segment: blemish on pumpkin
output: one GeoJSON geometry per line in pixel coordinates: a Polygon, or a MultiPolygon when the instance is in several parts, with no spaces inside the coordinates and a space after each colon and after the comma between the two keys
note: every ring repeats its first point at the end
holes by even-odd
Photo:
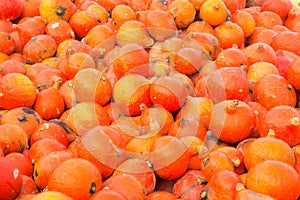
{"type": "Polygon", "coordinates": [[[25,115],[23,114],[21,114],[17,116],[17,120],[22,123],[25,122],[27,122],[28,121],[25,115]]]}
{"type": "Polygon", "coordinates": [[[44,113],[46,112],[46,108],[44,107],[42,110],[43,114],[44,113]]]}
{"type": "Polygon", "coordinates": [[[61,113],[59,109],[60,108],[56,108],[57,115],[58,114],[60,114],[61,113]]]}
{"type": "Polygon", "coordinates": [[[209,159],[207,158],[206,157],[203,161],[203,166],[206,167],[209,162],[209,159]]]}
{"type": "Polygon", "coordinates": [[[3,97],[5,95],[2,93],[0,93],[0,97],[3,97]]]}
{"type": "Polygon", "coordinates": [[[16,179],[19,175],[19,170],[17,169],[16,168],[13,172],[14,179],[16,179]]]}
{"type": "Polygon", "coordinates": [[[89,191],[90,194],[94,194],[96,191],[96,184],[94,181],[91,185],[91,187],[89,191]]]}
{"type": "Polygon", "coordinates": [[[291,119],[291,124],[294,126],[299,126],[299,122],[300,122],[298,117],[295,117],[291,119]]]}
{"type": "Polygon", "coordinates": [[[37,177],[39,175],[37,170],[34,170],[34,176],[37,177]]]}

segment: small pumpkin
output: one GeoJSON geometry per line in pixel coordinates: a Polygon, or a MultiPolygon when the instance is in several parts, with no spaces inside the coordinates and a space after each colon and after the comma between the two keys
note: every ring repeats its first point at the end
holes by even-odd
{"type": "Polygon", "coordinates": [[[37,194],[39,192],[38,188],[35,183],[35,181],[30,177],[32,176],[23,175],[23,174],[21,175],[22,179],[22,186],[21,191],[19,195],[19,196],[27,194],[37,194]]]}
{"type": "Polygon", "coordinates": [[[37,194],[32,197],[27,197],[34,200],[47,199],[57,199],[66,200],[70,200],[74,199],[69,196],[61,192],[55,191],[45,191],[41,192],[37,194]]]}
{"type": "Polygon", "coordinates": [[[26,61],[32,64],[36,63],[41,62],[45,59],[51,57],[55,54],[57,49],[57,45],[55,41],[52,36],[46,35],[38,35],[33,37],[25,44],[23,51],[26,61]]]}
{"type": "Polygon", "coordinates": [[[12,152],[8,154],[4,157],[7,158],[9,160],[16,169],[18,169],[21,174],[24,175],[31,177],[33,174],[33,166],[30,159],[25,155],[23,153],[17,152],[12,152]]]}
{"type": "Polygon", "coordinates": [[[293,167],[285,163],[279,161],[273,160],[267,160],[258,164],[249,170],[246,177],[246,187],[252,191],[268,195],[275,198],[279,200],[290,199],[297,199],[299,196],[299,176],[296,171],[293,167]],[[276,179],[273,178],[276,177],[276,179]]]}
{"type": "Polygon", "coordinates": [[[42,0],[40,3],[39,8],[39,12],[41,17],[48,23],[58,19],[62,19],[66,21],[68,21],[73,14],[75,13],[76,9],[76,7],[71,0],[42,0]]]}
{"type": "Polygon", "coordinates": [[[0,157],[0,162],[2,170],[1,169],[0,175],[1,173],[0,184],[0,195],[3,200],[12,200],[16,198],[17,198],[21,191],[22,183],[22,179],[21,174],[18,169],[17,169],[11,164],[9,160],[4,157],[0,157]]]}
{"type": "Polygon", "coordinates": [[[23,2],[20,0],[15,0],[11,1],[9,0],[5,0],[1,2],[0,11],[0,18],[3,19],[12,20],[16,20],[22,14],[23,10],[23,2]]]}
{"type": "Polygon", "coordinates": [[[95,165],[88,161],[84,159],[78,158],[72,158],[67,160],[57,167],[49,177],[48,187],[49,191],[56,191],[61,192],[69,196],[74,199],[82,199],[80,200],[88,199],[96,192],[100,190],[102,186],[102,177],[100,172],[95,165]]]}
{"type": "Polygon", "coordinates": [[[107,199],[124,200],[126,200],[126,198],[118,192],[115,191],[110,189],[104,189],[106,188],[102,189],[95,193],[91,196],[90,200],[107,199]]]}
{"type": "Polygon", "coordinates": [[[51,36],[55,40],[57,45],[58,45],[62,42],[67,39],[75,39],[75,35],[74,31],[69,23],[64,20],[60,19],[58,19],[47,24],[45,30],[45,32],[46,34],[51,36]]]}
{"type": "Polygon", "coordinates": [[[35,101],[36,97],[36,91],[33,83],[27,76],[17,73],[11,73],[4,76],[3,77],[0,81],[1,81],[0,88],[0,107],[6,109],[11,109],[19,107],[28,107],[28,108],[32,107],[35,101]]]}

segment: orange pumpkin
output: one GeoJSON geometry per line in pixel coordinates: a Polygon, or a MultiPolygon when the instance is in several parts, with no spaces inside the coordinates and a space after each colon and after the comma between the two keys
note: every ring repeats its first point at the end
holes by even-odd
{"type": "Polygon", "coordinates": [[[279,161],[273,160],[267,160],[259,164],[258,164],[249,170],[246,177],[246,187],[252,191],[268,195],[273,197],[278,200],[291,199],[297,199],[299,196],[299,190],[300,192],[299,185],[300,187],[299,180],[299,176],[294,168],[287,164],[279,161]],[[276,179],[273,178],[276,177],[276,179]]]}
{"type": "Polygon", "coordinates": [[[10,161],[15,168],[18,169],[21,174],[24,175],[31,177],[33,174],[33,166],[30,159],[26,156],[23,154],[19,152],[12,152],[8,154],[4,157],[6,158],[10,161]]]}
{"type": "Polygon", "coordinates": [[[1,176],[0,180],[0,195],[3,200],[11,200],[17,198],[21,191],[22,184],[22,180],[21,173],[19,173],[19,170],[14,167],[13,164],[11,164],[9,160],[4,157],[0,157],[1,170],[0,172],[1,176]]]}
{"type": "Polygon", "coordinates": [[[275,50],[271,47],[274,47],[265,43],[259,42],[257,43],[251,44],[245,47],[243,50],[247,58],[248,62],[248,66],[256,62],[265,61],[265,62],[269,62],[272,64],[276,65],[276,57],[275,50]]]}
{"type": "Polygon", "coordinates": [[[74,31],[69,23],[64,20],[60,19],[58,19],[47,24],[45,30],[45,32],[46,34],[51,36],[55,40],[57,45],[58,45],[62,42],[67,39],[75,39],[75,35],[74,31]]]}
{"type": "Polygon", "coordinates": [[[15,73],[26,74],[27,69],[26,68],[23,63],[17,60],[10,59],[6,61],[5,61],[0,64],[0,70],[3,76],[9,73],[15,73]]]}
{"type": "Polygon", "coordinates": [[[116,176],[120,174],[129,174],[135,176],[146,189],[147,194],[149,194],[154,191],[156,182],[156,177],[152,169],[151,168],[151,164],[150,164],[145,161],[138,158],[129,158],[121,163],[115,170],[112,175],[112,176],[116,176]]]}
{"type": "Polygon", "coordinates": [[[53,171],[61,164],[65,161],[74,157],[73,156],[72,154],[66,151],[54,151],[40,158],[40,159],[35,162],[34,167],[33,176],[35,183],[40,190],[44,190],[44,189],[48,184],[49,178],[53,171]]]}
{"type": "Polygon", "coordinates": [[[137,18],[137,17],[133,9],[127,5],[117,5],[111,12],[111,17],[113,21],[114,24],[118,27],[119,27],[125,22],[131,20],[136,20],[137,18]]]}
{"type": "Polygon", "coordinates": [[[127,115],[134,116],[139,115],[142,111],[141,106],[143,106],[150,107],[152,103],[151,104],[150,97],[150,80],[149,80],[141,75],[135,74],[127,74],[117,81],[117,82],[113,90],[113,99],[115,103],[121,107],[123,113],[127,115]]]}
{"type": "Polygon", "coordinates": [[[101,106],[105,106],[111,99],[112,93],[112,88],[110,83],[108,79],[105,74],[102,73],[95,69],[89,68],[85,69],[83,69],[78,72],[73,79],[73,101],[78,102],[85,102],[90,101],[95,102],[101,105],[101,106]]]}
{"type": "Polygon", "coordinates": [[[55,54],[57,49],[57,45],[55,41],[52,36],[46,35],[38,35],[33,37],[25,44],[23,51],[26,61],[32,64],[36,63],[41,62],[45,59],[51,57],[55,54]]]}
{"type": "Polygon", "coordinates": [[[71,0],[43,0],[40,2],[39,9],[39,13],[42,18],[48,23],[58,19],[62,19],[66,21],[68,21],[71,16],[75,13],[76,9],[76,7],[71,0]]]}
{"type": "Polygon", "coordinates": [[[292,61],[288,67],[287,72],[287,79],[295,89],[299,90],[300,88],[299,78],[300,72],[298,68],[296,67],[300,61],[300,60],[298,57],[292,61]]]}
{"type": "Polygon", "coordinates": [[[292,168],[295,164],[295,157],[294,152],[290,146],[284,141],[275,137],[273,131],[270,131],[266,137],[262,137],[257,139],[250,144],[247,148],[244,154],[244,159],[245,165],[248,170],[260,163],[266,160],[277,160],[288,164],[292,166],[292,168]]]}
{"type": "Polygon", "coordinates": [[[300,139],[299,136],[300,132],[299,125],[299,112],[294,108],[290,106],[286,106],[282,105],[284,106],[277,106],[268,110],[266,114],[264,116],[259,122],[258,127],[258,131],[261,137],[267,136],[270,131],[274,131],[275,135],[275,137],[280,139],[286,142],[291,146],[294,146],[300,143],[300,139]]]}
{"type": "Polygon", "coordinates": [[[222,0],[208,0],[210,1],[205,1],[202,5],[200,9],[200,18],[205,21],[212,26],[216,26],[224,22],[225,22],[226,19],[228,14],[227,8],[225,4],[222,0]]]}
{"type": "Polygon", "coordinates": [[[65,106],[63,98],[59,93],[57,88],[54,86],[55,87],[50,87],[37,93],[36,101],[33,108],[43,119],[48,120],[52,119],[59,118],[64,111],[65,106]],[[51,98],[48,97],[50,96],[51,98]]]}
{"type": "Polygon", "coordinates": [[[7,54],[8,55],[12,54],[14,52],[15,46],[14,39],[9,35],[10,34],[3,31],[0,31],[0,41],[1,43],[0,48],[0,52],[3,53],[7,54]]]}
{"type": "Polygon", "coordinates": [[[2,149],[5,155],[6,155],[13,152],[22,152],[27,148],[28,142],[28,137],[26,133],[20,126],[12,124],[2,124],[4,125],[0,125],[0,146],[2,149]]]}
{"type": "Polygon", "coordinates": [[[103,184],[103,188],[104,188],[115,191],[128,199],[137,200],[145,199],[146,197],[146,190],[145,188],[135,176],[128,174],[118,174],[120,175],[112,176],[106,180],[103,184]]]}
{"type": "Polygon", "coordinates": [[[11,109],[19,107],[32,107],[35,101],[36,97],[36,91],[33,83],[29,78],[24,75],[17,73],[11,73],[6,75],[1,79],[0,80],[1,81],[0,88],[0,107],[6,109],[11,109]]]}
{"type": "Polygon", "coordinates": [[[253,92],[254,99],[262,105],[269,110],[277,106],[284,105],[290,106],[294,107],[296,104],[296,95],[295,90],[291,84],[286,79],[279,75],[273,74],[269,74],[262,78],[254,85],[253,92]]]}
{"type": "Polygon", "coordinates": [[[212,133],[222,141],[233,144],[241,141],[249,137],[254,127],[256,122],[256,118],[254,113],[252,109],[245,102],[234,100],[225,100],[213,106],[211,122],[209,127],[212,133]]]}
{"type": "Polygon", "coordinates": [[[217,68],[226,67],[247,67],[247,59],[244,53],[241,49],[235,47],[231,47],[223,50],[217,55],[215,62],[215,64],[217,68]]]}
{"type": "Polygon", "coordinates": [[[95,165],[88,161],[84,159],[78,158],[72,158],[67,160],[57,167],[52,173],[49,178],[48,187],[49,191],[56,191],[61,192],[69,196],[75,200],[78,199],[82,200],[89,199],[93,194],[101,189],[102,185],[102,177],[100,172],[95,165]]]}
{"type": "Polygon", "coordinates": [[[179,139],[173,136],[161,136],[155,140],[151,148],[151,151],[149,156],[149,160],[152,164],[155,172],[158,177],[169,180],[174,180],[178,178],[184,174],[188,167],[189,163],[190,155],[188,150],[187,152],[187,148],[183,142],[179,139]]]}
{"type": "Polygon", "coordinates": [[[163,199],[175,200],[177,199],[175,195],[169,192],[165,191],[155,191],[153,192],[148,195],[147,196],[145,200],[165,200],[163,199]]]}
{"type": "Polygon", "coordinates": [[[28,137],[28,139],[30,139],[32,134],[34,131],[43,121],[42,117],[36,112],[32,109],[24,107],[20,107],[9,110],[2,118],[1,123],[2,124],[15,124],[19,126],[25,130],[28,137]]]}
{"type": "Polygon", "coordinates": [[[21,175],[22,179],[22,186],[21,191],[19,195],[19,196],[27,194],[37,194],[39,192],[38,188],[35,183],[35,181],[30,177],[32,176],[23,175],[23,174],[21,175]]]}
{"type": "Polygon", "coordinates": [[[244,185],[239,183],[236,186],[236,191],[235,200],[267,200],[276,200],[276,199],[268,195],[262,194],[263,193],[258,193],[248,189],[246,189],[244,185]]]}
{"type": "Polygon", "coordinates": [[[104,188],[95,193],[91,196],[90,200],[99,200],[103,199],[112,200],[126,200],[126,198],[118,192],[115,191],[110,189],[104,188]]]}
{"type": "Polygon", "coordinates": [[[55,199],[66,200],[70,200],[74,199],[69,196],[61,192],[55,191],[44,191],[42,192],[41,192],[37,194],[32,197],[31,196],[31,200],[39,200],[44,199],[42,200],[50,199],[55,199]]]}

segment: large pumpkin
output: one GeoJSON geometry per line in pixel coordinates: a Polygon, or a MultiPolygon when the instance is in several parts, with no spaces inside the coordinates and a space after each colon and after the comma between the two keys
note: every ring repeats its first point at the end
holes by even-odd
{"type": "Polygon", "coordinates": [[[35,101],[36,97],[36,90],[33,83],[29,78],[22,74],[16,73],[11,73],[4,76],[3,77],[0,81],[1,81],[0,88],[0,107],[6,109],[11,109],[24,106],[25,107],[32,107],[35,101]]]}
{"type": "Polygon", "coordinates": [[[19,170],[14,167],[13,164],[11,164],[9,160],[3,157],[0,157],[0,163],[1,167],[0,174],[0,193],[1,199],[6,200],[14,200],[19,194],[21,190],[22,182],[21,173],[19,173],[19,170]]]}

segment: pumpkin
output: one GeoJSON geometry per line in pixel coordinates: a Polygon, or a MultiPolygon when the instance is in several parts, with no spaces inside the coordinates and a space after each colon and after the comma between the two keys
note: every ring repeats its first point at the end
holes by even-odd
{"type": "Polygon", "coordinates": [[[111,12],[111,17],[114,24],[118,27],[119,27],[125,22],[131,20],[136,20],[137,18],[135,13],[132,8],[127,5],[118,5],[114,7],[114,8],[111,12]]]}
{"type": "Polygon", "coordinates": [[[32,107],[35,101],[36,97],[36,91],[33,83],[29,78],[24,75],[17,73],[11,73],[4,76],[3,77],[0,81],[1,81],[0,88],[0,107],[6,109],[11,109],[19,107],[28,107],[28,108],[32,107]]]}
{"type": "Polygon", "coordinates": [[[26,61],[32,64],[36,63],[41,62],[45,59],[51,57],[55,54],[57,49],[57,45],[55,41],[52,36],[46,35],[38,35],[33,37],[25,44],[23,51],[26,61]]]}
{"type": "Polygon", "coordinates": [[[279,33],[274,37],[274,38],[271,45],[274,50],[276,51],[280,49],[283,50],[292,51],[290,52],[294,53],[299,56],[300,54],[299,47],[300,45],[299,40],[300,34],[299,32],[289,31],[284,31],[279,33]]]}
{"type": "Polygon", "coordinates": [[[152,169],[151,168],[151,164],[147,163],[147,161],[142,160],[138,158],[130,158],[124,161],[119,165],[117,167],[113,173],[112,176],[116,176],[120,174],[129,174],[135,176],[146,189],[147,194],[149,194],[154,191],[156,182],[156,177],[152,169]]]}
{"type": "Polygon", "coordinates": [[[64,20],[60,19],[58,19],[47,24],[45,28],[45,32],[46,34],[51,36],[56,42],[57,46],[58,45],[65,40],[70,39],[75,39],[75,34],[73,29],[72,28],[71,24],[70,24],[64,20]]]}
{"type": "Polygon", "coordinates": [[[1,1],[0,12],[0,18],[3,19],[12,20],[16,20],[22,14],[23,10],[23,2],[20,0],[15,0],[11,1],[7,0],[3,0],[1,1]]]}
{"type": "Polygon", "coordinates": [[[98,200],[105,199],[110,200],[108,199],[121,200],[126,200],[126,198],[124,196],[117,192],[113,190],[104,188],[95,193],[91,196],[90,200],[98,200]]]}
{"type": "Polygon", "coordinates": [[[18,169],[11,164],[9,160],[3,157],[0,157],[0,161],[2,170],[1,169],[0,175],[1,173],[0,184],[0,195],[3,200],[12,200],[16,198],[20,194],[22,185],[22,179],[21,174],[18,169]]]}
{"type": "MultiPolygon", "coordinates": [[[[276,66],[278,70],[280,75],[287,79],[287,74],[289,69],[289,65],[298,57],[296,54],[286,50],[278,50],[274,53],[276,53],[277,62],[277,66],[276,66]]],[[[293,78],[290,77],[290,82],[293,82],[293,78]]],[[[291,70],[292,72],[293,70],[293,66],[291,70]]],[[[296,72],[295,75],[297,75],[296,72]]]]}
{"type": "Polygon", "coordinates": [[[41,90],[51,87],[51,86],[56,87],[60,87],[67,79],[64,73],[60,70],[56,68],[48,67],[49,68],[41,69],[37,74],[32,77],[32,79],[38,91],[41,90]]]}
{"type": "Polygon", "coordinates": [[[267,28],[271,29],[273,26],[278,25],[283,25],[283,22],[281,18],[277,13],[270,11],[261,9],[261,11],[258,15],[255,21],[256,22],[256,26],[267,28]]]}
{"type": "Polygon", "coordinates": [[[53,191],[57,191],[66,194],[74,199],[89,199],[93,194],[101,189],[102,183],[102,178],[100,172],[95,165],[88,161],[80,158],[72,158],[65,161],[56,168],[52,173],[49,178],[48,185],[48,189],[53,191]],[[66,179],[70,179],[67,182],[66,179]]]}
{"type": "Polygon", "coordinates": [[[190,24],[187,28],[186,31],[187,33],[194,32],[204,32],[212,34],[214,34],[213,27],[205,21],[201,21],[203,20],[199,21],[195,21],[190,24]]]}
{"type": "Polygon", "coordinates": [[[239,47],[239,48],[243,47],[245,38],[244,31],[239,25],[233,22],[229,21],[221,24],[216,27],[215,26],[214,33],[215,37],[217,38],[220,43],[221,48],[223,48],[224,49],[233,47],[235,45],[239,47]]]}
{"type": "Polygon", "coordinates": [[[177,28],[179,29],[183,29],[187,27],[188,27],[188,25],[194,21],[196,14],[196,10],[194,6],[191,2],[183,0],[174,0],[168,5],[168,9],[172,14],[174,17],[175,23],[177,28]]]}
{"type": "Polygon", "coordinates": [[[258,126],[259,122],[261,121],[263,116],[267,113],[267,109],[259,103],[257,102],[248,101],[250,102],[247,102],[247,103],[251,108],[253,110],[256,117],[256,121],[255,126],[253,129],[252,134],[251,132],[250,138],[255,138],[259,137],[258,126]]]}
{"type": "Polygon", "coordinates": [[[151,10],[147,15],[145,22],[144,22],[150,35],[157,41],[162,41],[162,42],[174,35],[175,35],[177,30],[176,23],[173,16],[171,12],[160,10],[151,10]]]}
{"type": "Polygon", "coordinates": [[[29,158],[23,154],[19,152],[12,152],[8,154],[4,157],[6,158],[11,162],[14,167],[18,169],[21,174],[24,175],[31,177],[33,173],[33,167],[31,162],[29,158]]]}
{"type": "Polygon", "coordinates": [[[65,106],[63,98],[59,93],[57,87],[58,86],[53,86],[41,91],[37,93],[36,100],[36,101],[33,108],[43,119],[48,120],[52,119],[59,118],[62,113],[64,112],[65,106]],[[48,97],[51,96],[51,99],[48,97]]]}
{"type": "Polygon", "coordinates": [[[247,59],[243,51],[240,49],[236,47],[231,47],[221,51],[217,56],[215,62],[217,68],[226,67],[242,67],[247,65],[247,59]]]}
{"type": "Polygon", "coordinates": [[[27,70],[23,63],[19,61],[10,59],[11,60],[4,61],[4,62],[0,64],[0,70],[3,76],[9,73],[15,73],[26,74],[26,70],[27,70]]]}
{"type": "Polygon", "coordinates": [[[267,136],[270,131],[274,132],[275,136],[275,138],[278,138],[284,141],[290,145],[290,146],[294,146],[300,143],[299,134],[300,134],[299,129],[299,113],[295,108],[288,106],[277,106],[273,108],[267,111],[267,112],[258,124],[258,131],[261,137],[267,136]]]}
{"type": "Polygon", "coordinates": [[[155,77],[151,79],[150,94],[150,98],[153,104],[155,105],[159,105],[163,107],[167,110],[171,112],[177,111],[178,110],[183,106],[186,99],[189,94],[189,93],[188,89],[180,79],[176,77],[172,76],[166,76],[164,77],[155,77]]]}
{"type": "Polygon", "coordinates": [[[300,60],[299,58],[298,60],[298,57],[292,61],[288,67],[287,72],[287,79],[295,89],[299,90],[300,88],[300,86],[298,78],[300,73],[298,68],[296,67],[298,64],[300,60]]]}
{"type": "Polygon", "coordinates": [[[247,46],[243,49],[245,55],[246,55],[248,62],[248,66],[249,66],[254,63],[257,62],[263,61],[268,62],[275,65],[276,67],[276,55],[275,53],[276,49],[275,51],[272,44],[272,46],[265,43],[259,42],[255,43],[254,43],[247,46]]]}
{"type": "Polygon", "coordinates": [[[19,195],[19,196],[27,194],[37,194],[39,192],[38,188],[35,183],[35,181],[30,177],[32,176],[23,175],[23,174],[21,175],[22,179],[22,184],[21,191],[19,195]]]}
{"type": "Polygon", "coordinates": [[[145,200],[165,200],[163,199],[175,200],[177,199],[175,195],[169,192],[165,191],[155,191],[153,192],[148,195],[147,196],[145,200]]]}
{"type": "Polygon", "coordinates": [[[236,173],[240,175],[246,171],[245,168],[244,157],[244,153],[239,149],[235,147],[229,146],[224,146],[226,147],[221,147],[216,150],[222,152],[225,154],[231,159],[234,166],[235,172],[236,173]]]}
{"type": "Polygon", "coordinates": [[[202,139],[203,141],[206,136],[206,129],[205,124],[201,121],[197,121],[191,118],[186,118],[182,117],[184,118],[177,119],[171,126],[168,132],[168,135],[174,136],[180,138],[184,137],[185,136],[194,136],[200,138],[198,139],[202,139]]]}
{"type": "Polygon", "coordinates": [[[256,121],[256,117],[252,109],[244,102],[236,100],[226,100],[214,105],[212,112],[211,122],[209,127],[212,133],[221,140],[228,143],[232,144],[237,143],[249,137],[255,125],[256,121]]]}
{"type": "Polygon", "coordinates": [[[123,46],[127,44],[134,43],[135,43],[142,46],[143,47],[149,47],[153,45],[154,41],[149,35],[149,33],[147,31],[145,24],[140,21],[136,20],[130,20],[125,22],[118,28],[116,35],[116,41],[118,45],[123,46]]]}
{"type": "Polygon", "coordinates": [[[50,138],[55,139],[60,142],[66,146],[67,146],[69,142],[67,133],[65,129],[58,123],[53,122],[49,121],[41,124],[37,127],[33,133],[31,138],[30,139],[30,144],[32,145],[37,141],[43,138],[50,138]]]}
{"type": "Polygon", "coordinates": [[[73,155],[67,151],[54,151],[42,157],[38,160],[35,162],[34,167],[33,176],[35,183],[40,190],[44,190],[44,189],[48,184],[49,178],[53,171],[61,164],[65,161],[69,159],[73,158],[73,155]]]}
{"type": "Polygon", "coordinates": [[[176,181],[174,185],[173,190],[174,195],[179,199],[200,198],[200,193],[204,188],[204,187],[207,182],[203,176],[200,170],[189,170],[185,172],[182,177],[181,177],[176,181]]]}
{"type": "Polygon", "coordinates": [[[66,21],[68,21],[73,14],[75,13],[76,9],[75,3],[74,5],[73,2],[69,0],[53,0],[55,1],[49,0],[42,0],[40,3],[39,10],[40,16],[48,23],[58,19],[62,19],[66,21]]]}
{"type": "Polygon", "coordinates": [[[202,5],[200,9],[200,18],[208,23],[212,26],[216,26],[222,23],[226,20],[227,16],[227,11],[228,13],[226,6],[224,2],[220,0],[208,0],[210,1],[205,1],[202,5]]]}
{"type": "Polygon", "coordinates": [[[151,75],[151,72],[149,68],[149,55],[148,53],[141,45],[133,43],[129,43],[121,47],[115,55],[115,56],[113,60],[113,71],[119,80],[122,76],[123,76],[128,73],[132,73],[144,75],[151,75]]]}
{"type": "Polygon", "coordinates": [[[91,13],[96,17],[98,23],[101,24],[107,23],[109,18],[109,14],[106,9],[102,6],[96,3],[95,4],[89,5],[84,9],[83,7],[83,10],[86,10],[91,13]]]}
{"type": "Polygon", "coordinates": [[[293,167],[287,164],[280,161],[272,160],[267,160],[258,164],[249,170],[246,177],[246,187],[252,191],[268,195],[275,198],[279,200],[288,199],[297,199],[299,196],[299,176],[296,171],[293,167]]]}
{"type": "Polygon", "coordinates": [[[54,139],[48,138],[44,138],[39,140],[32,145],[29,150],[29,158],[30,158],[32,163],[34,164],[37,161],[44,156],[47,155],[52,152],[57,151],[61,151],[66,150],[66,146],[54,139]]]}
{"type": "Polygon", "coordinates": [[[116,146],[110,136],[99,126],[98,126],[90,130],[77,141],[76,147],[78,157],[85,159],[93,163],[97,168],[100,172],[103,178],[107,178],[113,173],[115,168],[120,165],[120,163],[124,160],[125,156],[125,152],[120,147],[116,146]]]}
{"type": "Polygon", "coordinates": [[[24,18],[25,17],[31,17],[38,16],[39,14],[39,7],[41,0],[29,0],[27,1],[23,1],[23,11],[21,16],[24,18]]]}
{"type": "Polygon", "coordinates": [[[50,199],[55,199],[66,200],[70,200],[74,199],[69,196],[61,192],[55,191],[45,191],[41,192],[30,198],[34,200],[39,200],[44,199],[42,200],[50,199]]]}
{"type": "Polygon", "coordinates": [[[19,126],[24,129],[28,137],[28,139],[30,139],[32,134],[34,131],[43,121],[42,117],[36,112],[33,109],[25,107],[20,107],[9,110],[2,118],[1,123],[2,124],[15,124],[19,126]]]}
{"type": "Polygon", "coordinates": [[[58,91],[61,96],[63,97],[65,105],[65,108],[68,109],[72,108],[76,103],[74,101],[74,96],[73,98],[74,92],[73,94],[74,90],[73,88],[74,86],[72,78],[71,80],[68,80],[60,86],[58,91]]]}
{"type": "Polygon", "coordinates": [[[0,125],[0,146],[3,150],[4,154],[6,155],[13,152],[22,152],[27,148],[28,142],[28,137],[24,129],[23,130],[20,126],[13,124],[2,124],[4,125],[0,125]]]}
{"type": "Polygon", "coordinates": [[[200,168],[203,175],[208,182],[209,182],[212,177],[217,173],[220,171],[227,170],[234,172],[234,166],[231,159],[225,154],[223,152],[219,151],[209,151],[208,153],[202,161],[201,164],[200,168]]]}
{"type": "Polygon", "coordinates": [[[83,102],[90,101],[98,103],[102,106],[104,106],[111,100],[112,92],[111,84],[105,74],[102,73],[95,69],[89,68],[87,69],[83,69],[78,72],[73,79],[73,90],[74,100],[72,101],[79,102],[83,102]]]}
{"type": "Polygon", "coordinates": [[[149,160],[152,164],[155,172],[158,177],[170,180],[174,180],[182,176],[187,169],[189,164],[190,155],[184,143],[179,139],[173,136],[162,136],[156,139],[152,145],[149,156],[149,160]]]}
{"type": "Polygon", "coordinates": [[[16,26],[16,30],[18,34],[18,35],[21,39],[23,41],[24,45],[29,42],[31,38],[35,36],[44,34],[46,27],[46,25],[42,18],[40,16],[37,16],[33,17],[29,17],[26,19],[23,18],[23,21],[19,21],[17,25],[16,26]]]}
{"type": "Polygon", "coordinates": [[[195,92],[197,97],[207,97],[211,98],[214,103],[218,103],[224,100],[231,100],[236,99],[242,101],[246,100],[248,96],[249,89],[249,85],[246,73],[242,68],[236,67],[223,67],[218,69],[199,79],[196,83],[195,88],[195,92]],[[236,82],[237,83],[233,83],[233,81],[236,82]]]}
{"type": "Polygon", "coordinates": [[[254,85],[253,92],[254,99],[268,110],[277,106],[283,105],[290,106],[294,107],[296,104],[296,95],[295,90],[288,80],[279,75],[273,74],[269,74],[262,78],[254,85]]]}
{"type": "Polygon", "coordinates": [[[150,95],[150,80],[146,78],[141,75],[135,74],[129,74],[124,76],[116,82],[116,84],[113,90],[113,101],[122,108],[122,113],[123,113],[127,115],[134,116],[138,115],[142,112],[141,107],[142,106],[150,107],[152,103],[151,104],[150,95]]]}
{"type": "Polygon", "coordinates": [[[211,178],[205,186],[205,188],[209,188],[213,190],[216,194],[217,199],[223,200],[230,199],[234,199],[236,193],[235,189],[237,184],[242,183],[241,179],[240,179],[239,175],[232,171],[228,170],[221,170],[223,171],[216,172],[211,178]]]}
{"type": "Polygon", "coordinates": [[[266,160],[277,160],[288,164],[292,166],[292,168],[295,164],[295,157],[294,152],[290,146],[284,141],[275,137],[273,131],[270,131],[266,137],[262,137],[255,140],[248,146],[244,154],[244,159],[245,165],[248,170],[260,163],[266,160]]]}
{"type": "Polygon", "coordinates": [[[263,193],[258,193],[248,189],[246,189],[244,185],[240,183],[239,182],[236,186],[236,191],[235,200],[267,200],[276,200],[276,199],[268,195],[262,194],[263,193]]]}

